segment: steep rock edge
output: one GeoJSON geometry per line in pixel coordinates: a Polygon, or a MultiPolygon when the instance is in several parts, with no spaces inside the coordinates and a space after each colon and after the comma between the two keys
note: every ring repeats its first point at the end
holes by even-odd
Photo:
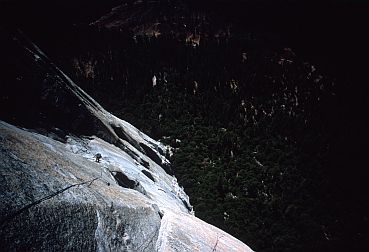
{"type": "MultiPolygon", "coordinates": [[[[246,245],[220,230],[188,214],[189,198],[178,185],[175,179],[167,174],[159,165],[157,160],[147,157],[148,148],[162,160],[161,165],[170,165],[164,156],[160,154],[165,146],[153,140],[126,122],[115,117],[106,111],[54,65],[38,47],[21,35],[15,35],[12,39],[16,41],[16,47],[27,62],[33,62],[33,67],[43,79],[40,83],[43,96],[47,104],[59,112],[59,119],[47,118],[50,125],[56,126],[71,115],[70,123],[77,117],[80,122],[63,131],[88,134],[95,133],[98,137],[83,138],[69,135],[63,135],[64,143],[43,135],[20,129],[1,121],[1,185],[4,189],[1,193],[1,249],[28,250],[81,250],[176,251],[200,251],[216,249],[218,251],[251,251],[246,245]],[[134,182],[134,186],[126,188],[118,185],[117,173],[125,174],[125,177],[134,182]],[[102,153],[103,158],[101,164],[94,163],[93,157],[96,152],[102,153]],[[79,126],[89,124],[88,129],[79,126]],[[148,171],[156,182],[149,178],[148,171]],[[77,115],[69,111],[78,111],[77,115]]],[[[54,136],[52,132],[45,131],[47,135],[54,136]]]]}

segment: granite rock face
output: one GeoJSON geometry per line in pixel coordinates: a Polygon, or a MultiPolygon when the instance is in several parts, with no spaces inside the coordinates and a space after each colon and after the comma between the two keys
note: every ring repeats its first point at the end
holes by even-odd
{"type": "Polygon", "coordinates": [[[195,217],[188,197],[174,176],[169,175],[166,171],[170,171],[170,163],[162,153],[170,152],[170,147],[152,139],[127,122],[116,117],[108,112],[64,74],[36,45],[20,34],[14,34],[12,38],[1,39],[15,57],[8,58],[15,70],[6,72],[2,79],[7,87],[7,96],[2,96],[1,105],[5,108],[0,115],[0,250],[11,251],[252,251],[249,247],[226,233],[200,220],[195,217]],[[21,106],[22,92],[26,93],[26,105],[21,106]],[[8,122],[26,127],[27,129],[12,125],[8,122]],[[97,154],[101,156],[100,160],[96,160],[97,154]]]}
{"type": "Polygon", "coordinates": [[[1,121],[1,169],[1,192],[0,196],[1,206],[1,250],[34,251],[82,250],[89,251],[93,250],[106,251],[139,251],[142,246],[146,247],[145,251],[153,251],[160,227],[161,219],[153,200],[137,191],[119,186],[108,170],[120,167],[110,166],[106,167],[104,162],[96,163],[93,158],[87,158],[73,152],[70,146],[41,135],[16,128],[1,121]]]}

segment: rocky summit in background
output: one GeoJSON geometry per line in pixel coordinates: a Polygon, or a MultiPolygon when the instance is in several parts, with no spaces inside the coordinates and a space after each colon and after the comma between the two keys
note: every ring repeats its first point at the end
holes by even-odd
{"type": "Polygon", "coordinates": [[[170,164],[166,157],[170,154],[172,148],[152,139],[130,124],[110,114],[71,80],[32,42],[20,32],[9,34],[2,33],[1,42],[6,45],[14,58],[5,60],[16,70],[6,74],[7,78],[2,78],[2,88],[7,92],[2,94],[2,114],[2,119],[9,122],[0,121],[0,188],[0,251],[220,251],[252,251],[247,245],[221,230],[195,217],[188,196],[178,184],[176,178],[165,171],[171,172],[170,164]],[[22,95],[27,95],[27,102],[24,107],[19,99],[22,95]],[[7,122],[29,127],[28,129],[12,125],[7,122]]]}

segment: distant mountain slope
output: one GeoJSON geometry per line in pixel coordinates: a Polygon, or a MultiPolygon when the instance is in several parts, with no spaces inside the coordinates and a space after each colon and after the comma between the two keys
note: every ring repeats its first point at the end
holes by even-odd
{"type": "Polygon", "coordinates": [[[124,32],[130,32],[135,36],[147,36],[151,37],[166,36],[173,36],[180,40],[191,43],[195,46],[199,44],[201,40],[211,37],[222,38],[231,36],[230,31],[230,24],[214,17],[215,13],[211,12],[207,12],[200,9],[194,9],[190,7],[183,1],[137,1],[130,3],[124,3],[115,7],[109,12],[90,24],[91,25],[99,27],[100,29],[104,28],[124,32]]]}

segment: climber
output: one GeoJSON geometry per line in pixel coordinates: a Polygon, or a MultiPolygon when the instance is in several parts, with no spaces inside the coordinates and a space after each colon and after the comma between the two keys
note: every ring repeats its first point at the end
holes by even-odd
{"type": "Polygon", "coordinates": [[[94,156],[95,158],[95,162],[100,163],[100,158],[101,160],[102,156],[100,153],[98,153],[94,156]]]}

